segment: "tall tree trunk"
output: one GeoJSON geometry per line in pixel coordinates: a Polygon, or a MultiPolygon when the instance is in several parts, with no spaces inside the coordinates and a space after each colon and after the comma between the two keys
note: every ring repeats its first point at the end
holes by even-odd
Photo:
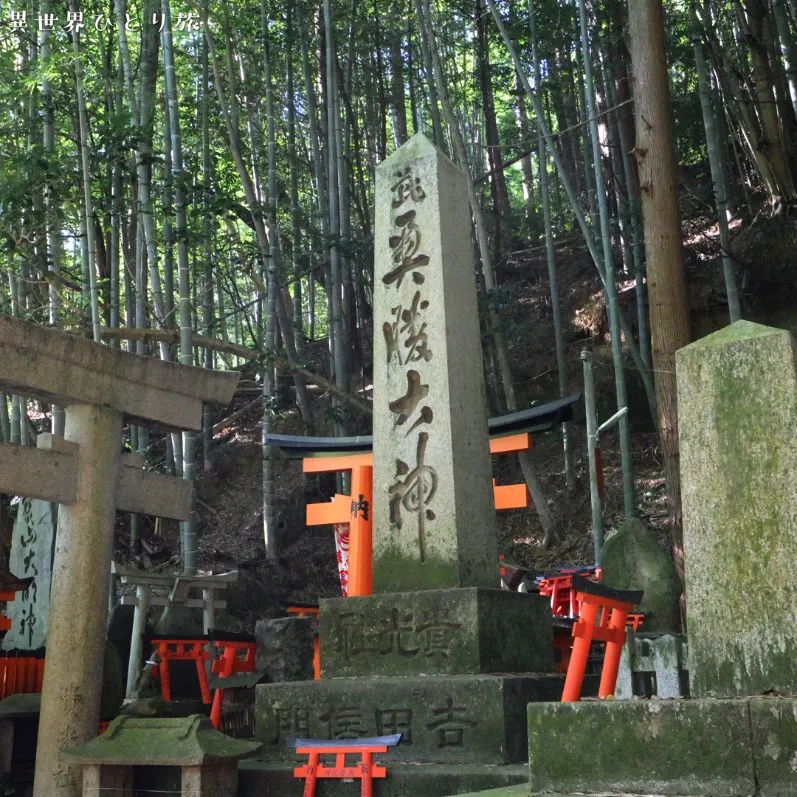
{"type": "Polygon", "coordinates": [[[419,35],[423,66],[429,93],[430,114],[432,119],[433,141],[439,149],[445,149],[445,141],[437,91],[434,78],[434,74],[429,42],[423,22],[423,13],[422,0],[414,0],[416,17],[419,35]]]}
{"type": "Polygon", "coordinates": [[[689,318],[686,294],[677,190],[676,163],[664,42],[664,13],[661,0],[650,0],[644,3],[629,0],[629,31],[636,118],[636,154],[641,184],[651,322],[652,351],[659,416],[659,429],[667,488],[673,517],[672,532],[673,553],[679,573],[683,576],[683,543],[680,486],[675,351],[689,343],[689,318]]]}
{"type": "MultiPolygon", "coordinates": [[[[49,281],[49,312],[51,325],[58,326],[60,321],[61,301],[61,243],[56,215],[52,181],[47,179],[44,188],[47,270],[53,272],[45,278],[49,281]]],[[[48,171],[54,169],[55,147],[53,100],[47,70],[43,70],[41,84],[43,142],[48,171]]],[[[63,437],[65,420],[64,408],[53,404],[52,411],[52,433],[58,437],[63,437]]],[[[49,56],[49,30],[43,29],[38,32],[39,56],[46,63],[49,56]]],[[[49,0],[43,0],[40,4],[40,12],[43,16],[51,12],[51,4],[49,0]]]]}
{"type": "Polygon", "coordinates": [[[693,43],[702,113],[704,122],[719,232],[721,255],[730,322],[733,323],[741,318],[739,297],[730,249],[730,237],[727,214],[727,175],[724,152],[718,138],[715,111],[712,105],[712,93],[711,78],[706,62],[705,53],[697,25],[697,19],[692,9],[692,23],[693,43]]]}
{"type": "MultiPolygon", "coordinates": [[[[95,255],[93,213],[93,201],[92,197],[89,134],[89,126],[83,82],[79,34],[76,30],[72,35],[74,58],[77,99],[79,142],[81,158],[81,170],[83,193],[83,217],[85,221],[85,244],[87,256],[92,328],[94,342],[101,342],[100,333],[101,322],[99,310],[99,297],[96,272],[94,260],[95,255]]],[[[71,11],[77,11],[74,2],[70,2],[71,11]]]]}
{"type": "Polygon", "coordinates": [[[586,14],[585,0],[578,0],[581,40],[585,76],[584,87],[586,104],[584,115],[589,121],[592,144],[592,156],[599,213],[605,281],[606,304],[610,328],[612,356],[614,369],[617,411],[627,411],[619,419],[619,430],[625,518],[631,518],[634,514],[634,484],[629,420],[627,410],[627,396],[621,338],[618,320],[618,305],[615,280],[614,256],[612,248],[609,213],[601,161],[600,146],[592,76],[591,51],[586,14]]]}
{"type": "MultiPolygon", "coordinates": [[[[188,255],[188,230],[181,134],[170,9],[170,0],[162,0],[161,8],[164,21],[164,28],[162,33],[166,94],[170,120],[172,173],[174,184],[175,211],[178,271],[178,314],[180,333],[180,362],[185,365],[193,365],[191,285],[188,255]]],[[[183,542],[183,561],[184,573],[188,576],[196,575],[198,554],[197,521],[193,510],[191,518],[181,523],[183,542]]],[[[184,432],[182,436],[183,460],[183,478],[193,483],[196,473],[195,448],[196,436],[195,432],[184,432]]]]}
{"type": "MultiPolygon", "coordinates": [[[[548,161],[541,120],[538,120],[538,139],[539,192],[541,199],[545,232],[546,259],[548,271],[556,353],[558,381],[560,397],[568,396],[566,348],[562,323],[555,256],[547,172],[548,161]]],[[[570,436],[571,428],[569,423],[562,423],[562,432],[565,478],[568,491],[575,489],[575,481],[570,436]]],[[[539,93],[541,85],[541,78],[533,1],[529,0],[528,7],[535,88],[539,93]]]]}
{"type": "Polygon", "coordinates": [[[397,19],[392,26],[392,33],[390,39],[391,107],[391,115],[393,122],[394,143],[397,149],[408,139],[404,79],[404,68],[402,52],[402,38],[401,33],[402,27],[397,19]]]}
{"type": "MultiPolygon", "coordinates": [[[[213,222],[211,204],[211,169],[209,72],[207,43],[203,37],[201,48],[202,90],[201,99],[202,159],[202,203],[203,225],[202,241],[203,277],[203,328],[205,337],[214,337],[214,300],[213,255],[213,222]]],[[[213,418],[210,406],[206,403],[203,410],[203,468],[206,473],[212,466],[211,452],[213,433],[213,418]]],[[[208,347],[204,347],[204,366],[209,369],[213,368],[213,351],[208,347]]]]}
{"type": "Polygon", "coordinates": [[[766,152],[776,183],[777,192],[772,198],[773,210],[778,213],[795,200],[795,184],[789,163],[783,129],[780,123],[775,93],[774,78],[764,32],[764,22],[768,9],[765,0],[744,0],[743,30],[752,58],[752,77],[761,125],[762,138],[757,146],[766,152]]]}
{"type": "MultiPolygon", "coordinates": [[[[338,96],[331,0],[323,0],[326,48],[326,70],[328,182],[329,187],[328,204],[330,223],[330,260],[332,297],[332,314],[331,323],[335,382],[342,390],[348,390],[349,375],[348,371],[347,330],[344,315],[343,290],[344,285],[339,240],[341,236],[338,149],[340,143],[339,132],[338,96]]],[[[339,436],[344,433],[345,424],[336,412],[336,432],[339,436]]]]}
{"type": "Polygon", "coordinates": [[[509,198],[503,168],[492,83],[492,72],[489,54],[489,43],[485,23],[485,11],[484,0],[476,0],[476,19],[478,50],[478,66],[486,139],[490,177],[490,185],[493,209],[494,260],[499,262],[503,248],[503,225],[508,219],[510,207],[509,198]]]}
{"type": "Polygon", "coordinates": [[[784,62],[789,86],[790,98],[794,112],[797,114],[797,49],[790,25],[788,12],[784,0],[772,0],[772,9],[775,20],[780,47],[784,62]]]}

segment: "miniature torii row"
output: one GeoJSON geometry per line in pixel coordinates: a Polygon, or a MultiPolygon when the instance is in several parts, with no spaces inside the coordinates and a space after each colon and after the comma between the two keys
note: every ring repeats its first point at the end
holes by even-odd
{"type": "Polygon", "coordinates": [[[4,316],[0,318],[0,388],[52,402],[66,408],[65,440],[42,434],[35,449],[0,443],[0,492],[60,503],[53,567],[47,648],[36,759],[34,797],[79,797],[81,789],[80,772],[59,758],[58,751],[95,736],[99,715],[102,664],[106,632],[114,518],[116,509],[187,520],[191,507],[191,485],[173,477],[145,472],[121,452],[122,420],[173,430],[201,430],[203,402],[229,404],[240,375],[178,365],[105,347],[82,338],[4,316]]]}

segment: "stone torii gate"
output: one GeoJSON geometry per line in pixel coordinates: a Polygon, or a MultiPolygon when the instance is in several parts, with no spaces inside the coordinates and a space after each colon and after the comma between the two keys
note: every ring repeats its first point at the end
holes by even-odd
{"type": "Polygon", "coordinates": [[[123,420],[170,429],[201,430],[203,402],[229,404],[240,376],[233,372],[218,372],[170,363],[101,346],[85,339],[4,316],[0,318],[0,388],[56,403],[66,408],[65,440],[42,434],[35,448],[0,443],[0,491],[60,503],[53,567],[47,649],[41,707],[33,797],[79,797],[81,789],[80,771],[59,760],[58,749],[78,744],[96,735],[107,619],[114,516],[116,509],[181,518],[190,504],[190,486],[177,479],[130,467],[120,452],[123,420]]]}

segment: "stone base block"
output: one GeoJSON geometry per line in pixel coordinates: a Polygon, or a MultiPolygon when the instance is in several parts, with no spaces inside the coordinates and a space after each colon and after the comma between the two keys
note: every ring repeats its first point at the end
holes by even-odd
{"type": "MultiPolygon", "coordinates": [[[[392,763],[390,752],[379,760],[387,766],[387,778],[374,780],[374,797],[437,797],[475,792],[528,782],[528,769],[523,765],[505,766],[490,766],[392,763]]],[[[293,764],[286,764],[246,761],[240,763],[238,797],[302,797],[304,780],[293,778],[293,764]]],[[[317,780],[316,793],[317,797],[350,797],[359,792],[359,784],[337,780],[317,780]]]]}
{"type": "Polygon", "coordinates": [[[750,718],[752,743],[756,776],[762,797],[793,797],[797,792],[797,698],[753,698],[748,701],[750,718]]]}
{"type": "Polygon", "coordinates": [[[313,617],[289,617],[257,621],[255,633],[257,643],[256,660],[257,672],[266,674],[270,680],[275,682],[313,680],[313,617]]]}
{"type": "MultiPolygon", "coordinates": [[[[562,792],[615,792],[674,795],[710,794],[714,797],[744,797],[757,792],[754,759],[754,741],[751,732],[748,700],[630,700],[528,705],[530,790],[562,792]]],[[[774,712],[770,711],[768,718],[760,722],[761,733],[770,738],[776,726],[785,742],[786,737],[774,712]]],[[[772,774],[784,772],[786,745],[774,745],[772,761],[772,774]]],[[[761,789],[762,797],[769,797],[788,793],[761,789]]],[[[797,742],[796,725],[791,738],[797,742]]]]}
{"type": "Polygon", "coordinates": [[[554,675],[523,676],[472,675],[468,676],[431,676],[407,678],[344,678],[298,683],[261,684],[256,687],[256,735],[265,746],[259,757],[267,759],[294,759],[293,750],[284,744],[287,737],[352,738],[402,733],[402,741],[390,753],[391,760],[448,763],[504,764],[525,761],[527,748],[526,725],[526,705],[532,701],[557,699],[561,694],[563,677],[554,675]]]}
{"type": "Polygon", "coordinates": [[[472,588],[459,588],[322,600],[320,611],[320,641],[322,678],[351,676],[533,672],[553,671],[552,618],[547,600],[539,596],[499,590],[472,588]]]}

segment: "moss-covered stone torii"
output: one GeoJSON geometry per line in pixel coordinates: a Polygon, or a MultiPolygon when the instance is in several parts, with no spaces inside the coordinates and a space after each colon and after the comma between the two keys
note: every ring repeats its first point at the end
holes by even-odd
{"type": "Polygon", "coordinates": [[[29,449],[7,444],[0,445],[0,490],[61,503],[54,556],[47,649],[41,707],[34,789],[34,797],[78,797],[81,789],[79,771],[57,757],[60,748],[81,743],[95,735],[99,716],[102,663],[106,631],[114,514],[117,508],[146,513],[183,515],[190,502],[178,480],[125,467],[120,448],[123,420],[170,429],[200,430],[203,402],[229,403],[240,375],[179,365],[103,347],[85,339],[7,317],[0,317],[0,385],[3,389],[57,403],[66,408],[65,440],[43,437],[41,448],[29,449]]]}

